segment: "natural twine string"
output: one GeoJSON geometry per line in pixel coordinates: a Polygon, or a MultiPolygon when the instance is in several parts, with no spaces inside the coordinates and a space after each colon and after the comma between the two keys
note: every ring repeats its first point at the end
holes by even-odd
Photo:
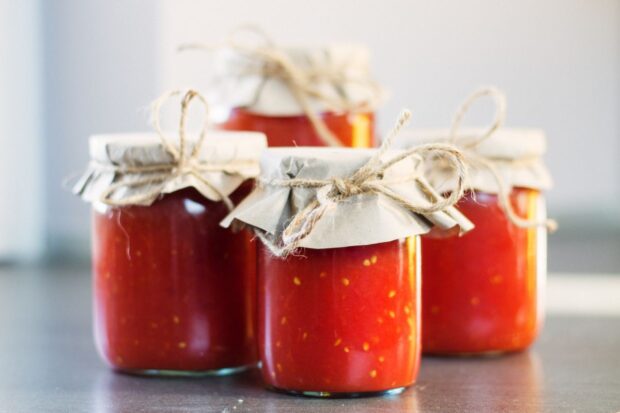
{"type": "MultiPolygon", "coordinates": [[[[494,135],[504,124],[506,116],[506,98],[504,93],[498,88],[492,86],[479,89],[469,96],[458,109],[454,117],[449,134],[449,142],[458,146],[465,154],[469,163],[486,169],[490,172],[497,184],[500,206],[510,221],[515,225],[522,228],[546,227],[551,233],[557,229],[557,223],[554,219],[536,220],[524,219],[517,214],[510,200],[510,194],[512,190],[512,186],[506,184],[498,170],[498,165],[501,161],[482,156],[476,153],[475,149],[480,143],[494,135]],[[494,100],[496,107],[495,116],[490,126],[479,136],[467,141],[458,138],[458,133],[462,120],[474,103],[485,97],[489,97],[494,100]]],[[[515,160],[510,163],[520,163],[524,160],[515,160]]]]}
{"type": "Polygon", "coordinates": [[[364,194],[383,195],[415,214],[428,214],[443,210],[455,204],[464,194],[467,171],[463,155],[457,148],[449,144],[433,144],[423,145],[400,153],[386,161],[381,161],[382,157],[391,146],[394,138],[411,117],[411,113],[407,109],[401,113],[396,125],[388,135],[381,146],[369,160],[349,177],[335,177],[328,179],[284,179],[261,182],[263,185],[293,188],[317,188],[317,197],[294,216],[283,231],[279,240],[275,242],[260,231],[256,231],[257,235],[274,255],[282,257],[291,254],[299,248],[301,243],[313,230],[326,211],[349,197],[364,194]],[[428,157],[440,157],[448,162],[454,169],[458,184],[456,189],[446,198],[439,196],[427,206],[418,205],[390,188],[391,184],[417,181],[421,183],[425,190],[430,187],[423,178],[416,174],[393,180],[384,179],[385,171],[404,159],[411,158],[421,161],[428,157]]]}
{"type": "Polygon", "coordinates": [[[178,135],[178,146],[174,145],[171,140],[163,133],[160,122],[161,107],[169,99],[184,93],[178,90],[174,90],[165,93],[152,103],[152,110],[154,127],[158,134],[165,149],[170,155],[172,159],[169,163],[153,164],[138,166],[122,166],[108,165],[95,167],[102,169],[110,169],[120,175],[119,181],[107,187],[100,196],[100,201],[104,203],[115,207],[141,204],[159,196],[166,183],[181,176],[192,176],[218,195],[227,207],[231,211],[234,206],[230,198],[223,193],[213,184],[202,175],[203,172],[233,172],[239,165],[230,163],[216,164],[203,162],[198,159],[205,137],[208,124],[208,106],[204,97],[194,90],[186,91],[181,101],[181,110],[178,135]],[[186,133],[186,126],[189,106],[194,99],[198,99],[203,104],[205,111],[205,120],[197,141],[188,154],[186,148],[188,144],[186,133]],[[120,188],[147,188],[153,186],[153,188],[117,199],[112,198],[120,188]],[[145,176],[138,179],[126,179],[136,174],[145,176]]]}
{"type": "Polygon", "coordinates": [[[284,82],[300,106],[318,136],[326,146],[343,146],[341,140],[329,129],[324,120],[311,106],[311,100],[318,101],[331,111],[340,112],[358,112],[371,109],[380,96],[380,88],[377,83],[369,79],[363,79],[353,78],[345,74],[344,68],[329,68],[319,67],[303,68],[296,64],[284,50],[276,45],[270,37],[258,27],[245,25],[233,30],[223,46],[215,46],[203,44],[184,44],[179,47],[180,51],[195,49],[212,50],[223,49],[231,49],[264,63],[260,68],[248,67],[241,73],[245,75],[262,75],[265,79],[276,78],[284,82]],[[349,83],[353,83],[371,90],[372,100],[361,104],[355,104],[349,101],[344,94],[330,94],[316,85],[327,83],[337,86],[349,83]],[[242,32],[251,32],[260,37],[264,42],[258,45],[251,45],[238,41],[235,36],[242,32]]]}

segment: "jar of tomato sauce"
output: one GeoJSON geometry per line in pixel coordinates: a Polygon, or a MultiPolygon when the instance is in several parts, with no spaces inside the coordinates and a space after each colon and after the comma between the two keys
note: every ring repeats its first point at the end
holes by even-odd
{"type": "Polygon", "coordinates": [[[261,240],[258,251],[258,341],[263,378],[269,388],[294,394],[323,397],[344,397],[378,394],[396,394],[415,382],[420,361],[420,253],[418,235],[427,232],[435,221],[449,228],[458,224],[449,213],[438,210],[425,215],[417,212],[420,205],[430,205],[424,191],[416,185],[403,185],[401,180],[416,174],[409,158],[392,166],[383,173],[374,172],[361,181],[358,171],[377,157],[377,150],[322,148],[278,148],[266,150],[261,162],[261,185],[223,221],[224,226],[238,220],[251,227],[261,240]],[[406,201],[398,202],[387,195],[397,190],[406,201]]]}
{"type": "MultiPolygon", "coordinates": [[[[515,129],[501,128],[501,122],[490,129],[465,129],[452,136],[449,130],[416,130],[403,137],[403,141],[411,145],[430,142],[452,141],[463,150],[470,163],[470,182],[467,193],[457,204],[458,209],[473,222],[476,228],[461,237],[445,231],[434,231],[422,239],[422,264],[424,272],[422,316],[423,324],[422,345],[424,353],[443,355],[467,355],[503,353],[525,349],[534,341],[541,328],[544,315],[544,288],[546,276],[546,237],[548,224],[544,198],[542,191],[550,187],[551,180],[542,160],[546,147],[545,137],[542,131],[534,129],[515,129]]],[[[426,173],[441,192],[448,192],[453,189],[440,164],[434,163],[426,173]]],[[[499,92],[492,90],[488,93],[478,92],[478,96],[499,92]]]]}
{"type": "Polygon", "coordinates": [[[246,46],[231,42],[228,46],[215,52],[213,65],[214,79],[210,84],[215,123],[220,129],[256,131],[266,133],[270,146],[334,146],[373,147],[375,121],[374,112],[380,98],[380,91],[369,73],[369,54],[365,47],[346,45],[335,45],[313,48],[288,48],[276,46],[272,43],[261,45],[246,46]]]}
{"type": "MultiPolygon", "coordinates": [[[[179,148],[169,148],[157,134],[104,135],[92,137],[90,141],[91,164],[76,188],[76,192],[93,205],[92,223],[94,292],[94,328],[97,347],[102,358],[114,369],[132,373],[178,375],[209,374],[229,374],[257,364],[255,324],[256,248],[249,231],[229,231],[219,226],[219,221],[226,216],[232,203],[240,201],[252,188],[252,180],[258,173],[258,155],[266,145],[264,135],[256,133],[210,132],[183,167],[177,161],[179,148]]],[[[196,141],[188,138],[184,148],[196,148],[196,141]]]]}

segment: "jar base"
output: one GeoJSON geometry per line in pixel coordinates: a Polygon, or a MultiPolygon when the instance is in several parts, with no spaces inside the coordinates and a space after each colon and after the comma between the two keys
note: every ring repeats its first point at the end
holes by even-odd
{"type": "Polygon", "coordinates": [[[138,369],[116,368],[114,369],[121,373],[130,375],[150,377],[209,377],[226,376],[241,373],[257,367],[257,364],[249,364],[247,365],[209,370],[199,370],[195,371],[187,370],[148,369],[138,369]]]}
{"type": "Polygon", "coordinates": [[[316,391],[305,391],[282,389],[270,385],[269,389],[276,392],[294,396],[298,396],[312,398],[354,398],[375,397],[399,395],[405,391],[407,387],[402,387],[386,390],[362,392],[338,392],[316,391]]]}

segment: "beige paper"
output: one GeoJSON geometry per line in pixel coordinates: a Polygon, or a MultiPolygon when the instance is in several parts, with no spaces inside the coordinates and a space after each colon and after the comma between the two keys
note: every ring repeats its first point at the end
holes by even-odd
{"type": "MultiPolygon", "coordinates": [[[[272,49],[284,55],[293,65],[297,77],[303,78],[304,89],[303,93],[307,98],[310,109],[315,112],[333,111],[338,112],[342,111],[344,106],[361,110],[372,111],[379,103],[382,98],[382,93],[370,75],[368,50],[362,46],[340,44],[314,48],[282,48],[272,49]],[[346,103],[331,106],[329,101],[346,103]],[[316,94],[306,92],[311,88],[316,94]]],[[[306,113],[289,85],[281,76],[271,73],[274,62],[270,62],[259,56],[234,47],[225,47],[215,51],[213,57],[214,74],[207,97],[213,107],[233,108],[240,107],[254,113],[273,116],[286,116],[301,115],[306,113]]]]}
{"type": "MultiPolygon", "coordinates": [[[[349,177],[370,159],[378,151],[370,149],[309,148],[273,148],[265,151],[261,159],[261,184],[223,220],[222,225],[227,227],[236,219],[262,232],[272,242],[277,243],[292,217],[331,188],[329,184],[319,188],[285,187],[268,184],[277,180],[300,179],[316,179],[320,180],[349,177]]],[[[459,225],[462,232],[470,230],[474,225],[453,208],[425,215],[416,214],[383,194],[377,192],[351,196],[329,207],[308,236],[301,241],[300,247],[319,249],[375,244],[399,239],[428,232],[435,224],[445,229],[459,225]]],[[[407,158],[387,170],[382,181],[392,190],[416,205],[428,207],[431,203],[416,180],[402,182],[403,178],[420,175],[421,163],[411,158],[407,158]]],[[[389,159],[399,151],[389,151],[384,156],[389,159]]]]}
{"type": "MultiPolygon", "coordinates": [[[[245,180],[256,177],[260,172],[258,161],[261,153],[266,146],[266,138],[262,133],[242,132],[207,131],[206,137],[195,160],[187,169],[163,174],[159,171],[148,171],[149,167],[165,166],[173,164],[174,158],[163,145],[160,136],[154,133],[148,134],[129,134],[99,135],[91,137],[89,142],[91,161],[86,171],[74,186],[73,191],[87,201],[92,202],[102,201],[101,196],[113,185],[125,182],[129,185],[120,185],[110,196],[111,203],[139,195],[148,195],[134,204],[139,205],[150,205],[162,194],[174,192],[187,187],[194,187],[209,200],[218,201],[234,192],[245,180]],[[161,182],[148,182],[151,178],[165,176],[161,182]],[[189,173],[191,169],[199,172],[198,176],[189,173]],[[131,183],[141,183],[133,187],[131,183]]],[[[188,153],[195,143],[197,138],[188,137],[188,153]]]]}
{"type": "MultiPolygon", "coordinates": [[[[546,150],[546,141],[543,131],[536,129],[519,129],[501,128],[488,138],[474,146],[468,145],[485,131],[481,129],[461,129],[454,144],[463,150],[466,156],[470,155],[470,178],[469,182],[471,189],[494,194],[499,193],[499,185],[493,171],[498,173],[502,181],[508,188],[517,187],[546,190],[552,187],[552,180],[542,158],[546,150]],[[493,163],[494,171],[476,160],[481,158],[493,163]]],[[[394,145],[400,148],[407,148],[426,143],[448,142],[449,129],[411,129],[402,132],[394,145]]],[[[440,191],[448,191],[453,189],[455,184],[446,171],[429,163],[433,170],[426,170],[426,175],[432,184],[440,191]]]]}

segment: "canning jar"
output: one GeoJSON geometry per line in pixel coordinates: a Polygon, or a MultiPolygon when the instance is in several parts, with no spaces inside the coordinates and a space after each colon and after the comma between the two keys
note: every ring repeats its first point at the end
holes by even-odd
{"type": "Polygon", "coordinates": [[[93,136],[90,141],[91,164],[75,191],[93,205],[92,249],[93,257],[94,328],[97,347],[102,358],[113,368],[130,373],[182,375],[205,374],[228,374],[257,364],[255,321],[256,246],[249,231],[228,231],[218,225],[233,205],[251,191],[253,178],[258,174],[258,156],[266,143],[263,135],[255,133],[211,132],[202,140],[186,138],[181,146],[175,146],[157,134],[109,135],[93,136]],[[180,166],[179,155],[184,149],[185,162],[180,166]]]}
{"type": "Polygon", "coordinates": [[[262,158],[261,185],[225,219],[224,226],[238,220],[253,228],[260,240],[258,255],[258,341],[263,378],[268,387],[294,394],[325,397],[343,397],[384,393],[395,394],[414,383],[418,372],[420,352],[420,258],[418,235],[427,232],[434,222],[441,222],[445,229],[459,224],[449,212],[419,213],[420,206],[432,204],[419,185],[402,185],[403,180],[411,184],[417,175],[412,159],[406,159],[384,170],[372,172],[363,179],[358,177],[365,164],[381,170],[383,163],[377,164],[378,151],[328,148],[278,148],[267,150],[262,158]],[[402,197],[399,202],[391,196],[397,189],[402,197]]]}
{"type": "MultiPolygon", "coordinates": [[[[475,92],[457,113],[456,124],[471,104],[480,97],[493,96],[498,104],[496,120],[490,128],[415,130],[405,134],[401,142],[406,146],[432,142],[451,142],[461,148],[470,166],[470,178],[465,195],[456,206],[476,227],[462,237],[446,231],[434,231],[422,238],[422,265],[424,269],[422,318],[423,322],[422,344],[424,353],[448,355],[489,354],[516,351],[527,348],[535,339],[541,328],[544,316],[544,288],[546,277],[546,243],[547,229],[554,226],[553,221],[547,220],[545,202],[542,191],[550,187],[551,179],[541,157],[547,148],[544,133],[536,129],[512,129],[502,127],[505,104],[503,94],[493,87],[475,92]]],[[[446,178],[441,162],[430,163],[425,174],[440,192],[450,192],[452,188],[450,180],[446,178]]]]}
{"type": "Polygon", "coordinates": [[[210,83],[210,93],[215,125],[221,129],[257,131],[265,133],[270,146],[333,146],[372,147],[374,142],[375,110],[379,102],[381,92],[369,73],[369,54],[365,47],[350,45],[332,45],[314,48],[294,47],[280,47],[270,43],[249,46],[232,42],[213,54],[213,79],[210,83]]]}

